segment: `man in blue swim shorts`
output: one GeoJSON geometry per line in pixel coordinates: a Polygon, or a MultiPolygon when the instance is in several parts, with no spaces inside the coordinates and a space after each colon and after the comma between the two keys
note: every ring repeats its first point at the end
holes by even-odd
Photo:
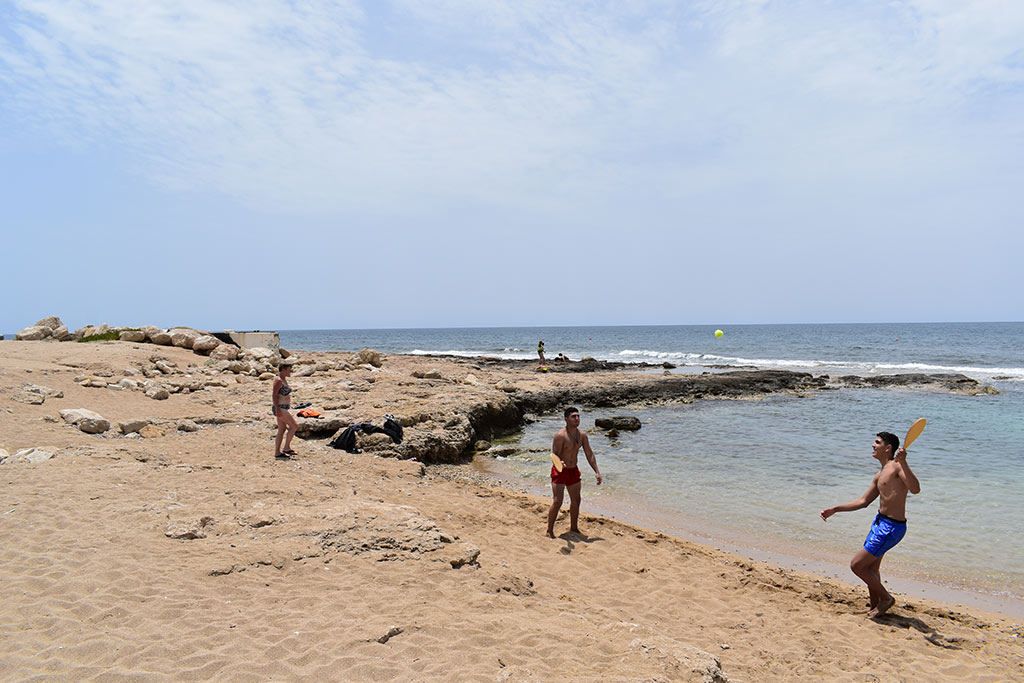
{"type": "Polygon", "coordinates": [[[880,576],[880,563],[885,553],[899,543],[906,533],[906,501],[908,493],[919,494],[921,485],[906,461],[906,450],[900,447],[898,437],[888,432],[880,432],[872,443],[873,455],[882,468],[875,476],[869,489],[859,499],[822,510],[820,516],[825,521],[835,513],[863,509],[876,499],[880,498],[879,509],[861,550],[856,553],[850,563],[851,570],[868,585],[869,593],[868,617],[881,616],[895,604],[895,598],[885,589],[880,576]]]}

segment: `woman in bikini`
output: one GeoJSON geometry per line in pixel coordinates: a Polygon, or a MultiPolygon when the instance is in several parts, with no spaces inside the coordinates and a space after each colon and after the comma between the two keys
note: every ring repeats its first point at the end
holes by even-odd
{"type": "Polygon", "coordinates": [[[272,412],[276,416],[278,428],[275,443],[275,458],[286,459],[298,454],[291,449],[291,441],[297,429],[297,420],[290,414],[291,402],[290,395],[292,390],[287,382],[287,377],[291,375],[292,369],[292,364],[286,361],[279,366],[279,375],[274,380],[272,392],[272,412]],[[284,450],[281,449],[282,439],[287,432],[287,437],[284,441],[284,450]]]}

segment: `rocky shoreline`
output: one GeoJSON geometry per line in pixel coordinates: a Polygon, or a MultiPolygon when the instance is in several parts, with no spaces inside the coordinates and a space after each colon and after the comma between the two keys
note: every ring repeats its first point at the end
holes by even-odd
{"type": "MultiPolygon", "coordinates": [[[[115,392],[138,392],[150,399],[163,402],[173,395],[203,394],[207,403],[217,402],[220,395],[242,392],[258,400],[259,391],[269,391],[269,384],[283,358],[290,357],[303,399],[320,413],[319,419],[301,419],[297,435],[303,439],[332,439],[349,426],[392,414],[408,435],[398,445],[382,435],[358,435],[358,447],[381,456],[428,463],[459,463],[471,458],[477,444],[516,432],[534,416],[558,410],[568,404],[596,407],[688,403],[704,399],[755,399],[778,393],[805,396],[822,391],[869,387],[904,390],[946,391],[974,395],[996,391],[961,374],[913,374],[837,377],[782,370],[733,370],[695,374],[673,373],[674,365],[600,361],[589,357],[578,361],[555,361],[540,369],[534,360],[387,355],[368,348],[357,352],[291,352],[277,348],[241,348],[200,331],[184,328],[163,329],[151,326],[133,328],[85,327],[70,334],[55,315],[19,333],[20,338],[41,340],[13,342],[43,344],[100,336],[89,344],[115,344],[131,350],[132,361],[119,365],[89,364],[77,367],[71,379],[80,387],[115,392]]],[[[255,420],[261,416],[196,416],[176,421],[142,415],[119,421],[109,420],[85,404],[60,411],[61,420],[91,434],[111,432],[114,437],[161,434],[170,429],[187,430],[210,421],[255,420]]],[[[41,383],[26,383],[12,395],[16,402],[38,405],[63,398],[63,393],[41,383]]]]}

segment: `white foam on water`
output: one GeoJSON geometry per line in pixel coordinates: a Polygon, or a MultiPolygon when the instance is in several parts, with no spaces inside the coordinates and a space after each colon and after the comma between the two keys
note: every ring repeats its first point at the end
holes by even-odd
{"type": "Polygon", "coordinates": [[[618,353],[619,360],[626,359],[672,361],[682,364],[699,364],[737,366],[755,366],[759,368],[797,370],[821,372],[843,372],[851,374],[957,373],[981,380],[991,380],[997,377],[1010,381],[1024,381],[1024,367],[986,367],[963,365],[940,365],[917,362],[897,363],[834,360],[828,359],[788,359],[735,357],[709,354],[626,349],[618,353]]]}

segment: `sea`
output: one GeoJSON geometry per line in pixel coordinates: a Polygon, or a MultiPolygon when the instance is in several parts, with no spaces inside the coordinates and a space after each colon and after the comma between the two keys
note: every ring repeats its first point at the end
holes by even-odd
{"type": "MultiPolygon", "coordinates": [[[[927,418],[927,429],[909,449],[909,459],[923,490],[907,502],[908,534],[902,543],[887,554],[882,567],[891,589],[1024,617],[1024,536],[1018,516],[1024,508],[1024,322],[825,324],[746,325],[714,326],[633,326],[281,331],[281,345],[289,349],[354,351],[367,347],[390,353],[535,360],[541,339],[548,359],[561,353],[576,361],[587,356],[602,360],[650,363],[625,372],[650,372],[697,373],[750,369],[782,369],[829,376],[913,373],[962,373],[999,392],[969,396],[928,389],[829,389],[808,397],[770,396],[762,400],[700,400],[693,403],[596,409],[580,405],[605,482],[599,487],[584,463],[584,510],[759,559],[856,583],[846,565],[863,541],[877,505],[821,521],[820,509],[859,498],[878,469],[870,447],[876,433],[885,429],[902,437],[916,418],[927,418]],[[642,429],[610,438],[593,428],[595,418],[629,414],[641,419],[642,429]]],[[[520,432],[500,441],[502,456],[477,455],[469,466],[501,482],[544,496],[550,495],[548,454],[554,433],[565,424],[560,414],[539,415],[520,432]]]]}

